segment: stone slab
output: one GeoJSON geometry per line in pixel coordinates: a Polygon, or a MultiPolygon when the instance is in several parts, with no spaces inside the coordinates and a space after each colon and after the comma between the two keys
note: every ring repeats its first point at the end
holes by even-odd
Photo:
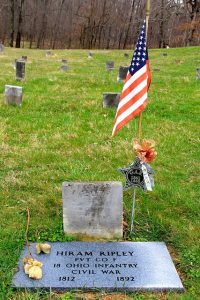
{"type": "Polygon", "coordinates": [[[120,98],[120,93],[115,93],[105,92],[107,93],[103,93],[103,107],[105,108],[114,107],[118,107],[119,102],[120,98]]]}
{"type": "Polygon", "coordinates": [[[52,250],[50,254],[45,254],[35,255],[35,244],[31,244],[31,250],[34,257],[43,263],[43,276],[41,280],[35,280],[31,279],[24,273],[23,269],[22,258],[28,255],[27,246],[22,252],[18,267],[18,272],[14,275],[12,283],[13,287],[20,288],[39,288],[60,290],[75,289],[89,290],[94,289],[116,290],[129,291],[173,291],[182,292],[184,289],[166,246],[163,242],[109,242],[105,243],[99,242],[62,242],[58,243],[48,243],[52,245],[52,250]]]}
{"type": "Polygon", "coordinates": [[[64,231],[69,234],[83,237],[86,236],[90,237],[112,239],[117,238],[121,238],[123,234],[122,220],[123,216],[123,188],[121,182],[109,182],[64,182],[62,186],[63,212],[64,231]]]}

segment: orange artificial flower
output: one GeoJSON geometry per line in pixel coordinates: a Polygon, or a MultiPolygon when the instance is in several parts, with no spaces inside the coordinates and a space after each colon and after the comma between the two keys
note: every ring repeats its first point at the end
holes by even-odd
{"type": "Polygon", "coordinates": [[[134,140],[133,143],[133,148],[136,154],[143,162],[148,163],[152,162],[155,158],[157,155],[157,153],[154,148],[155,144],[156,143],[152,140],[143,140],[142,144],[140,145],[138,141],[139,140],[134,140]]]}

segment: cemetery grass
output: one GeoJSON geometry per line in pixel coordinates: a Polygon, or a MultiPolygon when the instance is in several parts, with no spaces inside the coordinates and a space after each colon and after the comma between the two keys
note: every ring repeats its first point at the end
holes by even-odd
{"type": "MultiPolygon", "coordinates": [[[[45,58],[45,51],[40,50],[14,49],[5,48],[4,54],[0,56],[0,91],[1,95],[0,108],[0,129],[1,159],[0,178],[1,194],[0,267],[0,299],[50,299],[50,293],[23,291],[16,291],[11,288],[11,281],[21,251],[25,243],[25,235],[27,216],[26,208],[30,209],[31,218],[29,232],[29,241],[69,241],[74,239],[63,234],[62,217],[61,184],[65,181],[95,181],[110,180],[125,181],[117,169],[129,165],[134,159],[132,140],[137,137],[137,118],[132,120],[114,139],[110,139],[116,109],[102,109],[102,92],[121,92],[123,84],[116,81],[119,64],[127,65],[130,59],[124,58],[123,51],[94,51],[94,59],[87,60],[88,51],[78,50],[55,50],[53,57],[45,58]],[[6,106],[3,102],[4,84],[23,85],[23,107],[6,106]],[[26,78],[24,82],[16,82],[12,62],[22,55],[27,55],[26,78]],[[60,71],[61,58],[68,59],[70,69],[66,72],[60,71]],[[110,72],[105,71],[106,60],[115,60],[115,70],[110,72]]],[[[185,294],[163,293],[113,294],[109,296],[103,290],[89,295],[95,299],[198,299],[200,295],[199,276],[199,188],[198,184],[199,156],[199,113],[200,81],[196,80],[196,68],[200,66],[199,47],[162,50],[149,50],[152,73],[152,82],[149,94],[149,103],[143,114],[142,127],[142,138],[155,139],[158,155],[152,166],[156,172],[155,177],[155,189],[150,193],[136,192],[136,205],[134,234],[127,230],[124,238],[129,241],[164,241],[167,245],[186,290],[185,294]],[[168,57],[161,55],[167,51],[168,57]]],[[[130,229],[131,203],[131,190],[124,193],[124,203],[125,219],[130,229]]],[[[51,299],[75,299],[76,292],[68,292],[63,294],[51,293],[51,299]]]]}

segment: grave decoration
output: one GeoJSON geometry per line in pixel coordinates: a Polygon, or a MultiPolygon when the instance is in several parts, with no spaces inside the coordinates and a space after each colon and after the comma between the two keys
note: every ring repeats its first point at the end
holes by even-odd
{"type": "Polygon", "coordinates": [[[141,143],[141,124],[142,112],[147,104],[147,93],[150,85],[151,79],[146,39],[148,28],[148,24],[150,4],[147,0],[147,7],[146,20],[144,20],[136,46],[126,78],[124,86],[121,94],[119,103],[116,114],[112,135],[112,137],[126,124],[137,115],[139,115],[138,135],[138,139],[133,141],[133,149],[136,155],[135,160],[128,167],[118,169],[125,177],[126,182],[124,189],[132,188],[133,190],[131,227],[131,231],[133,230],[133,226],[135,203],[135,189],[139,188],[145,191],[152,191],[154,184],[154,172],[149,164],[154,160],[157,154],[154,148],[156,144],[151,140],[143,140],[141,143]],[[140,87],[142,84],[142,91],[140,87]]]}

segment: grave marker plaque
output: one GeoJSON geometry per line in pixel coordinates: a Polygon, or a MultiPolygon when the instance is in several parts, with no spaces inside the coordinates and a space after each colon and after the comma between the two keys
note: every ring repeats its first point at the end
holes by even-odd
{"type": "Polygon", "coordinates": [[[27,247],[23,250],[18,267],[18,271],[14,276],[12,283],[13,287],[22,288],[40,288],[47,289],[51,288],[56,290],[77,289],[87,290],[96,288],[110,290],[135,291],[183,291],[184,289],[165,244],[161,242],[109,242],[105,243],[95,242],[66,242],[62,243],[50,243],[52,247],[51,253],[47,255],[35,255],[35,244],[31,244],[30,248],[32,253],[35,258],[43,263],[43,276],[41,280],[35,280],[31,279],[24,273],[23,269],[22,258],[28,255],[27,247]]]}

